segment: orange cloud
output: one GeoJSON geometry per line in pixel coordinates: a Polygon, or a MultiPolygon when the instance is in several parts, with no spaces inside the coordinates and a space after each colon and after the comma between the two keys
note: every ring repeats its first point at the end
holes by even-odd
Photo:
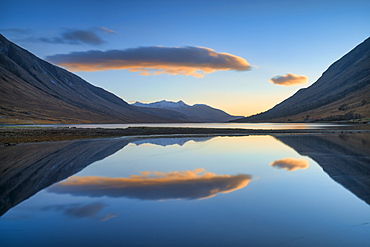
{"type": "Polygon", "coordinates": [[[308,81],[308,77],[303,75],[296,75],[294,74],[288,73],[285,75],[281,76],[279,75],[275,76],[269,80],[271,82],[278,85],[289,86],[306,83],[308,81]]]}
{"type": "Polygon", "coordinates": [[[154,46],[150,47],[141,47],[122,50],[118,50],[98,51],[94,50],[83,52],[74,52],[67,54],[58,54],[45,58],[50,62],[64,67],[73,72],[82,71],[122,70],[126,69],[131,72],[138,72],[142,75],[157,75],[161,74],[180,75],[188,75],[196,77],[204,77],[205,74],[212,73],[216,71],[226,71],[230,70],[243,71],[250,70],[251,66],[245,59],[228,53],[218,53],[211,49],[203,47],[169,47],[154,46]]]}
{"type": "Polygon", "coordinates": [[[289,171],[292,171],[300,169],[305,169],[309,167],[309,164],[307,160],[302,159],[288,158],[283,158],[285,159],[276,160],[270,163],[270,165],[276,168],[280,168],[285,169],[289,171]]]}
{"type": "Polygon", "coordinates": [[[100,197],[104,196],[113,197],[121,197],[134,198],[144,200],[157,200],[180,199],[203,199],[212,197],[219,193],[228,193],[243,188],[251,181],[251,175],[218,175],[208,172],[201,168],[191,171],[170,172],[168,173],[146,171],[141,173],[141,175],[133,175],[128,178],[115,178],[92,176],[83,177],[73,176],[69,178],[65,181],[52,186],[48,190],[55,193],[68,194],[79,196],[100,197]]]}

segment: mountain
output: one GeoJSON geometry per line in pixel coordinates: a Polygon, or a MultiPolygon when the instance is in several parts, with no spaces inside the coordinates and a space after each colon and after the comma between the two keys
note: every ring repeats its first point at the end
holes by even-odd
{"type": "Polygon", "coordinates": [[[297,122],[345,120],[361,118],[370,118],[370,38],[368,38],[344,56],[329,67],[316,82],[307,88],[301,89],[292,96],[265,112],[259,114],[236,120],[235,122],[286,122],[293,121],[297,122]]]}
{"type": "Polygon", "coordinates": [[[177,112],[186,116],[187,116],[188,120],[191,120],[195,122],[225,122],[236,119],[241,118],[241,116],[233,116],[223,111],[209,106],[204,104],[196,104],[192,106],[188,105],[182,101],[174,102],[164,100],[156,102],[145,104],[147,103],[136,102],[131,105],[146,108],[152,108],[165,109],[177,112]]]}
{"type": "Polygon", "coordinates": [[[187,121],[187,117],[175,112],[168,110],[153,109],[149,111],[146,109],[132,106],[117,96],[101,88],[94,86],[75,75],[59,67],[53,65],[39,58],[9,41],[5,37],[0,34],[0,122],[5,123],[16,123],[20,124],[29,123],[121,123],[148,122],[180,122],[187,121]]]}
{"type": "Polygon", "coordinates": [[[317,135],[313,136],[309,135],[276,135],[275,138],[296,150],[301,155],[308,156],[320,165],[327,174],[335,181],[364,201],[370,205],[370,159],[369,155],[370,145],[370,134],[344,134],[336,135],[317,135]]]}

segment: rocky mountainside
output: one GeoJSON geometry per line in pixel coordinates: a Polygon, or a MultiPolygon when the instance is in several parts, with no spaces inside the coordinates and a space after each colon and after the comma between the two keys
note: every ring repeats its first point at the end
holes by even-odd
{"type": "Polygon", "coordinates": [[[301,89],[291,97],[285,100],[266,112],[236,120],[238,122],[286,122],[293,121],[297,122],[328,121],[345,120],[363,118],[370,118],[370,38],[368,38],[344,56],[329,67],[316,82],[307,88],[301,89]]]}
{"type": "Polygon", "coordinates": [[[167,109],[168,110],[175,111],[186,116],[190,120],[196,122],[226,122],[232,120],[241,118],[241,116],[233,116],[219,109],[214,108],[204,104],[196,104],[192,106],[188,105],[182,101],[174,102],[164,100],[147,104],[139,102],[136,102],[131,105],[135,106],[149,108],[167,109]]]}
{"type": "Polygon", "coordinates": [[[146,122],[173,122],[186,121],[186,116],[167,110],[158,110],[154,109],[149,112],[145,109],[132,106],[117,96],[101,88],[94,86],[75,75],[63,69],[53,65],[39,58],[9,41],[5,37],[0,34],[0,123],[14,124],[37,123],[123,123],[146,122]]]}

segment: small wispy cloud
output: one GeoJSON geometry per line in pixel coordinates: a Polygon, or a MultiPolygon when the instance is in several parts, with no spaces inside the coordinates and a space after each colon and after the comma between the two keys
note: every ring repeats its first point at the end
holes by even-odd
{"type": "Polygon", "coordinates": [[[205,74],[217,71],[226,71],[230,70],[241,71],[251,70],[251,66],[244,58],[226,53],[219,53],[209,48],[201,47],[174,47],[151,46],[147,47],[130,48],[123,50],[114,50],[102,51],[92,50],[84,52],[74,52],[67,54],[58,54],[46,57],[47,60],[53,63],[64,67],[74,72],[80,71],[122,70],[127,69],[131,72],[140,72],[140,75],[156,75],[160,74],[181,75],[190,75],[196,77],[203,77],[205,74]]]}
{"type": "Polygon", "coordinates": [[[308,81],[308,77],[303,75],[296,75],[291,73],[287,73],[287,74],[282,76],[280,75],[275,76],[269,80],[271,82],[278,85],[289,86],[295,85],[302,84],[306,83],[308,81]]]}
{"type": "Polygon", "coordinates": [[[49,38],[45,37],[41,38],[39,38],[39,41],[47,43],[58,44],[82,44],[99,45],[104,43],[105,41],[97,35],[95,31],[87,30],[68,30],[61,33],[60,36],[49,38]]]}

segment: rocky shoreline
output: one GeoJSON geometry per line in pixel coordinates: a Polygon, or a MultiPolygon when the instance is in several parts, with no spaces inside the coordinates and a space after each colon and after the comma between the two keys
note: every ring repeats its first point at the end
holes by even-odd
{"type": "Polygon", "coordinates": [[[258,129],[214,128],[194,128],[160,127],[133,127],[112,129],[104,128],[76,128],[72,127],[52,128],[32,127],[34,128],[8,128],[4,127],[0,129],[0,145],[7,146],[22,143],[50,142],[83,139],[112,138],[114,137],[133,136],[184,135],[188,136],[211,135],[259,135],[282,134],[314,134],[337,133],[370,133],[370,128],[355,128],[333,129],[286,129],[270,130],[258,129]]]}

